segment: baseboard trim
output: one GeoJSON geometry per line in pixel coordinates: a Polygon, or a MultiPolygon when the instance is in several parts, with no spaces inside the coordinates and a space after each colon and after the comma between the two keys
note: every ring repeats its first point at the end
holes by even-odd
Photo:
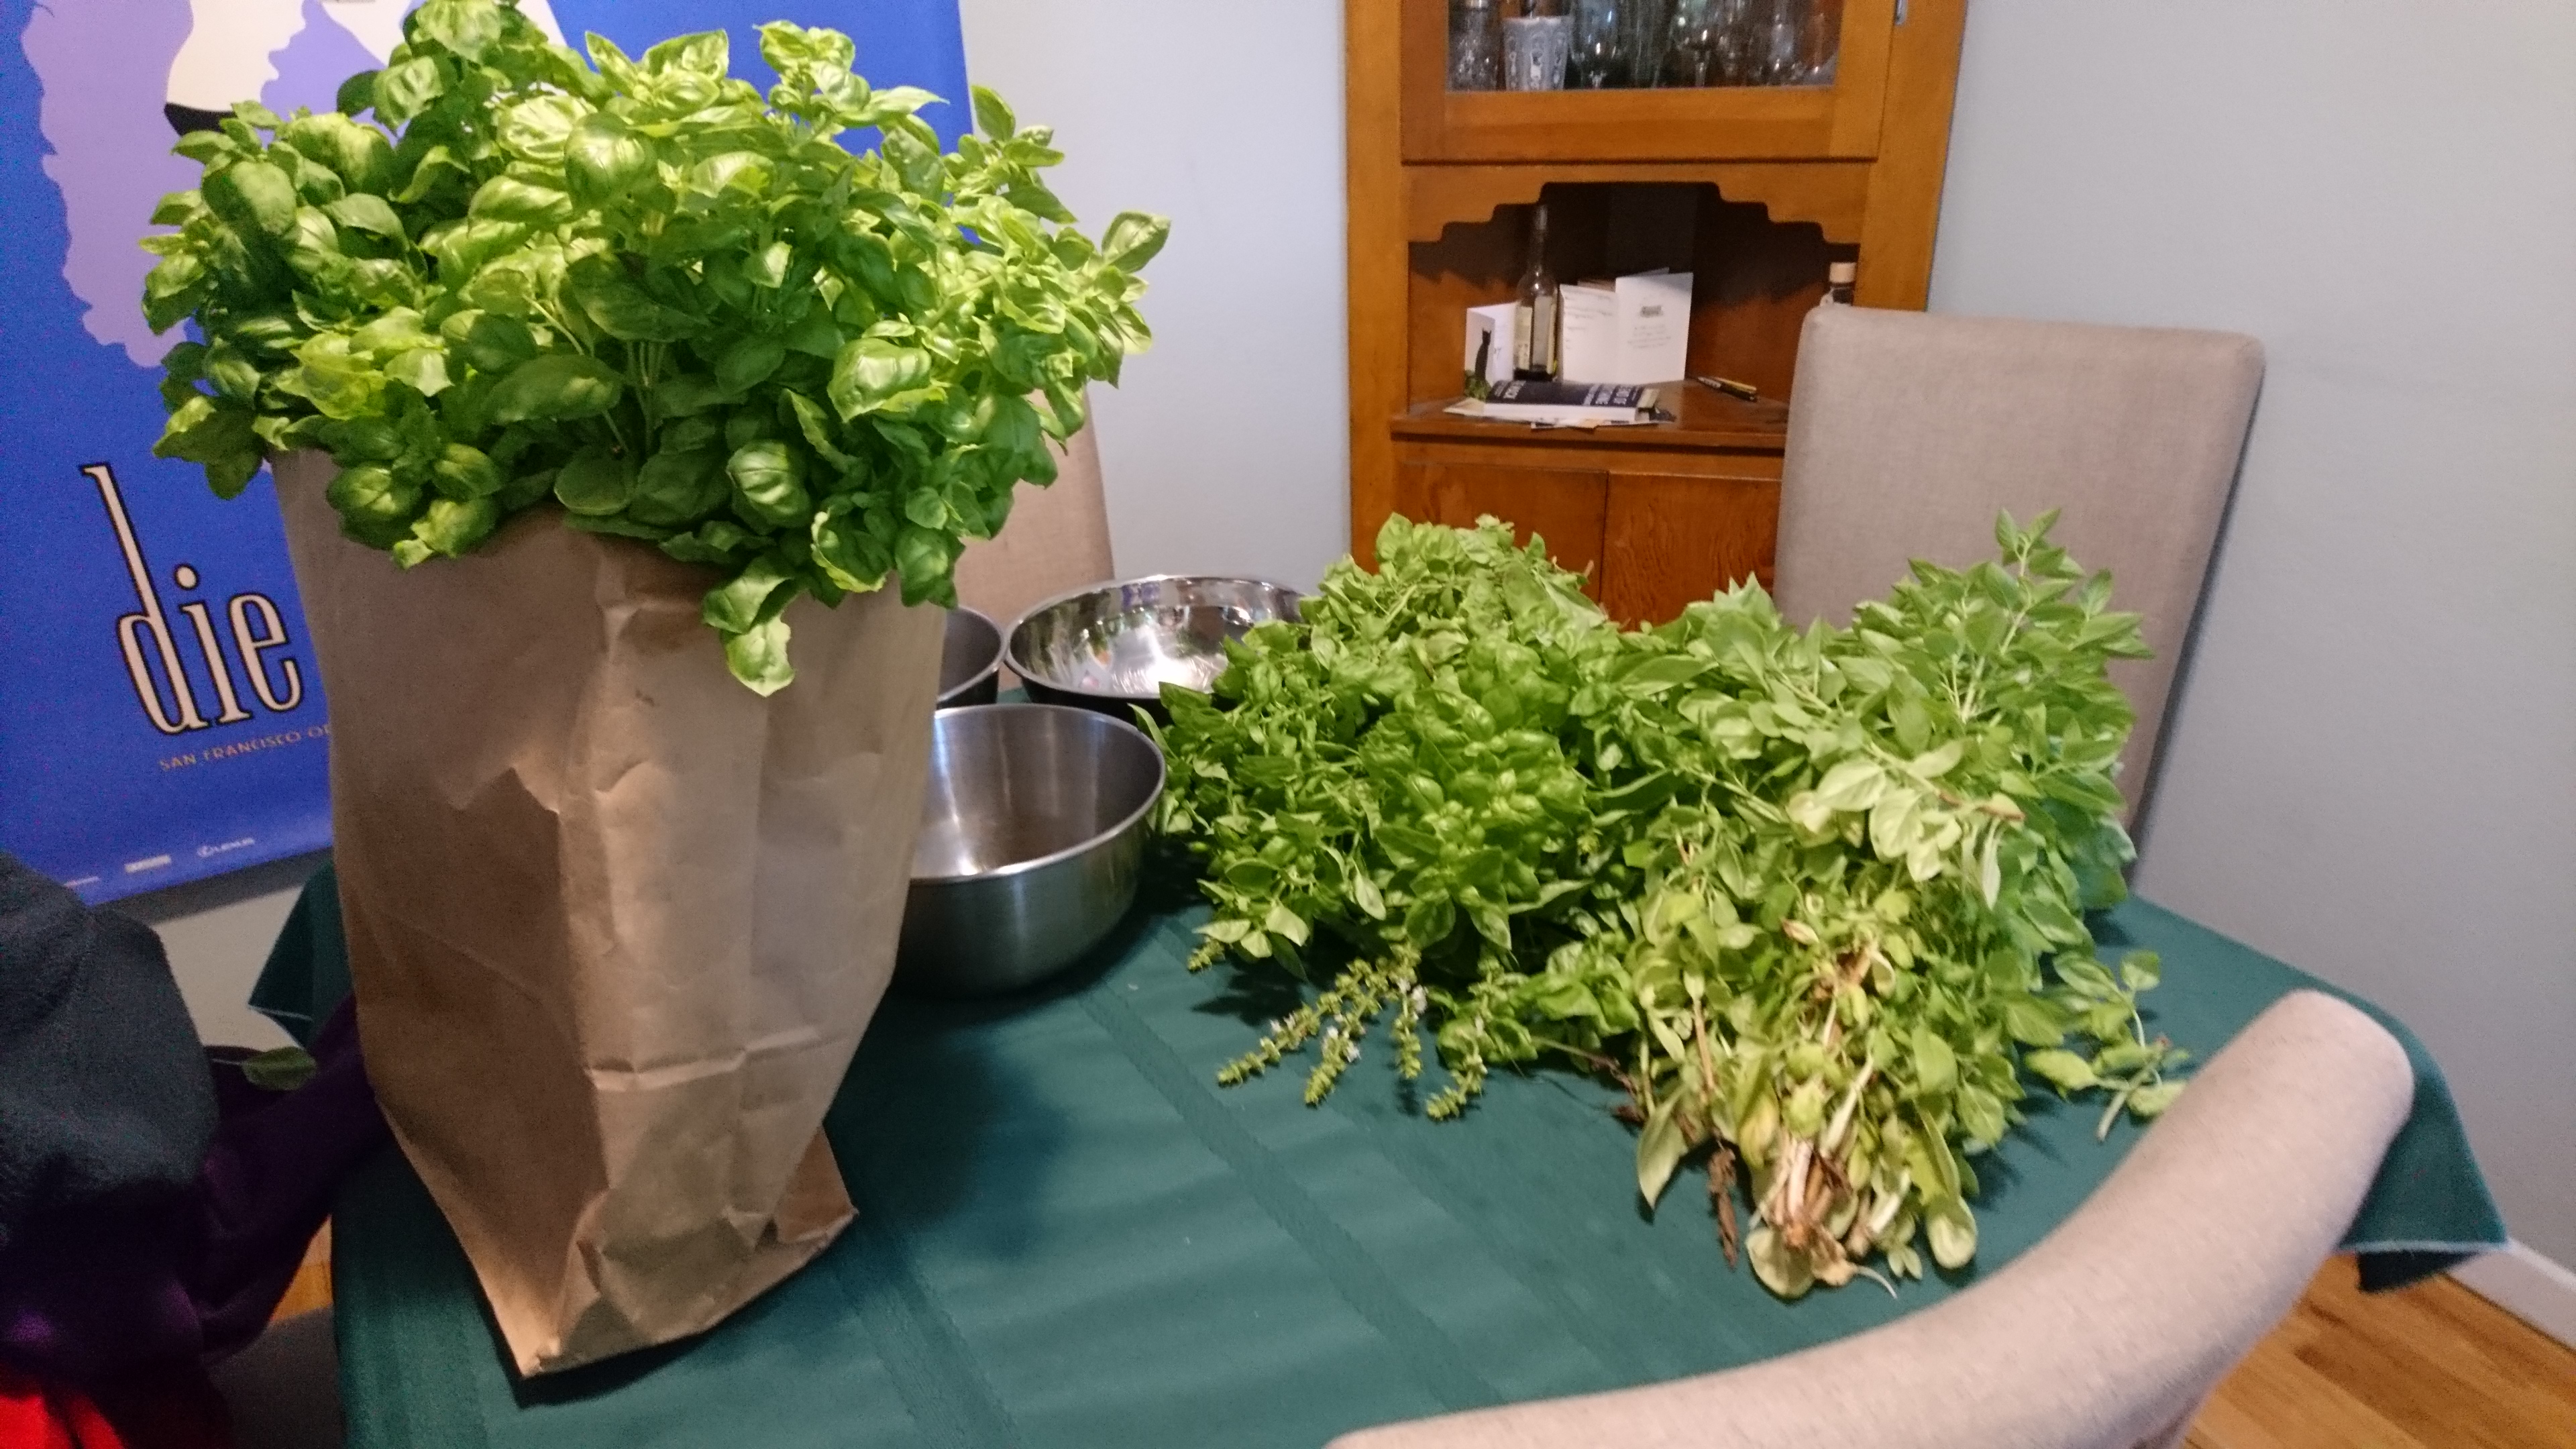
{"type": "Polygon", "coordinates": [[[2516,1240],[2501,1251],[2484,1254],[2451,1270],[2453,1278],[2566,1346],[2576,1349],[2576,1273],[2516,1240]]]}

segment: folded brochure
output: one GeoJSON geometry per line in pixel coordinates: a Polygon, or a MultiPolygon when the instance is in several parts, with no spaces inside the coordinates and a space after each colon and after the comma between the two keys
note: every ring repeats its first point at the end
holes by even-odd
{"type": "Polygon", "coordinates": [[[1445,410],[1453,414],[1494,420],[1556,425],[1638,424],[1652,421],[1658,393],[1654,387],[1634,384],[1588,384],[1551,381],[1513,380],[1494,384],[1485,399],[1465,398],[1445,410]]]}

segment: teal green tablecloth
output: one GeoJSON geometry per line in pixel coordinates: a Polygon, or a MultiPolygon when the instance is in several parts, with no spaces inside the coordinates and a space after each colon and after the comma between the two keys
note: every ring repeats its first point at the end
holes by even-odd
{"type": "MultiPolygon", "coordinates": [[[[1561,1073],[1497,1079],[1462,1123],[1431,1125],[1410,1111],[1381,1046],[1316,1110],[1299,1104],[1302,1069],[1224,1090],[1211,1077],[1280,1006],[1227,972],[1187,973],[1190,910],[1149,901],[1117,937],[1050,993],[995,1004],[889,999],[870,1029],[827,1124],[860,1218],[819,1261],[703,1338],[558,1376],[514,1382],[459,1249],[404,1159],[389,1150],[349,1183],[337,1207],[334,1281],[350,1444],[358,1449],[631,1446],[1315,1446],[1343,1429],[1439,1411],[1628,1385],[1743,1364],[1855,1332],[1928,1305],[2013,1259],[2080,1204],[2136,1138],[2126,1123],[2097,1144],[2094,1105],[2033,1098],[2031,1122],[1981,1163],[1981,1250],[1974,1270],[1888,1295],[1865,1283],[1784,1305],[1721,1260],[1702,1195],[1677,1191],[1651,1220],[1637,1209],[1629,1135],[1606,1118],[1607,1092],[1561,1073]]],[[[2415,1108],[2348,1240],[2378,1277],[2401,1278],[2503,1237],[2439,1073],[2401,1028],[2419,1077],[2415,1108]]],[[[2100,922],[2104,942],[2164,953],[2152,1024],[2206,1055],[2305,976],[2152,905],[2131,902],[2100,922]]],[[[345,990],[333,884],[326,870],[280,943],[258,1001],[305,1020],[345,990]]]]}

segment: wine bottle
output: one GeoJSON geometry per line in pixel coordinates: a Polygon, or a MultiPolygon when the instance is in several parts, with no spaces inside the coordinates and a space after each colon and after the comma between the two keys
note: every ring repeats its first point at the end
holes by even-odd
{"type": "Polygon", "coordinates": [[[1515,315],[1514,377],[1524,380],[1554,380],[1560,369],[1560,288],[1546,261],[1547,210],[1543,202],[1535,208],[1524,270],[1519,282],[1515,315]]]}

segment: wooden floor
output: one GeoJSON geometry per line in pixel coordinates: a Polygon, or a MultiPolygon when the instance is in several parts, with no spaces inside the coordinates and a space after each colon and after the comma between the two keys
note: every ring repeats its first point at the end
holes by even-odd
{"type": "MultiPolygon", "coordinates": [[[[2189,1449],[2576,1449],[2576,1354],[2444,1276],[2394,1293],[2364,1296],[2357,1289],[2353,1261],[2339,1257],[2322,1270],[2293,1314],[2223,1383],[2188,1435],[2189,1449]]],[[[330,1303],[327,1224],[279,1309],[280,1318],[330,1303]]]]}
{"type": "Polygon", "coordinates": [[[2225,1381],[2188,1434],[2190,1449],[2576,1449],[2576,1354],[2444,1276],[2392,1293],[2364,1296],[2358,1291],[2351,1259],[2336,1259],[2320,1273],[2295,1311],[2225,1381]]]}
{"type": "Polygon", "coordinates": [[[329,1306],[331,1302],[330,1264],[331,1226],[327,1220],[308,1247],[299,1268],[273,1313],[272,1321],[329,1306]]]}

